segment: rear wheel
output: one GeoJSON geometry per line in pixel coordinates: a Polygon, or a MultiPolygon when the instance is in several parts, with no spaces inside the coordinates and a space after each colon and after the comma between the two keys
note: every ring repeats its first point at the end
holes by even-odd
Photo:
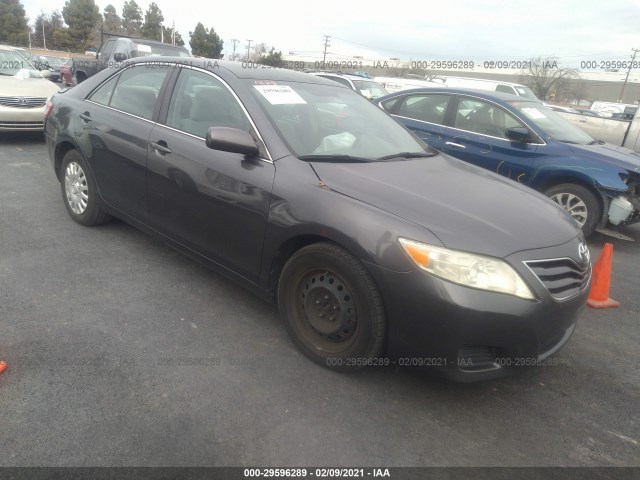
{"type": "Polygon", "coordinates": [[[76,150],[70,150],[65,155],[62,161],[61,168],[62,179],[61,180],[61,188],[65,206],[69,214],[76,222],[86,226],[102,224],[108,222],[112,217],[103,210],[96,200],[96,185],[94,180],[82,155],[76,150]]]}
{"type": "Polygon", "coordinates": [[[314,362],[336,371],[352,371],[372,363],[383,352],[386,323],[382,299],[375,283],[362,264],[346,250],[329,243],[317,243],[303,248],[294,254],[285,265],[280,278],[278,289],[278,304],[288,332],[300,350],[314,362]]]}
{"type": "Polygon", "coordinates": [[[545,194],[568,212],[580,226],[585,236],[590,235],[595,229],[602,215],[602,208],[597,196],[584,186],[569,183],[556,185],[546,190],[545,194]]]}

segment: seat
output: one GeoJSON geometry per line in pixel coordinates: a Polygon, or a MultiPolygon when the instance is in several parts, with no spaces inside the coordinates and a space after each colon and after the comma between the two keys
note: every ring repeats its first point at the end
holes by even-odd
{"type": "Polygon", "coordinates": [[[146,86],[120,85],[116,87],[110,105],[111,107],[143,118],[150,119],[152,118],[156,100],[156,92],[154,88],[146,86]]]}

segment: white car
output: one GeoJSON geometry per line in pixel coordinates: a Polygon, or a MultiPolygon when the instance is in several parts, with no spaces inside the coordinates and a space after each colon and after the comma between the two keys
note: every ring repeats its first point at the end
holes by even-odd
{"type": "Polygon", "coordinates": [[[51,74],[47,71],[40,72],[27,60],[20,55],[11,47],[0,45],[0,131],[43,131],[44,112],[46,103],[60,88],[45,78],[51,74]]]}

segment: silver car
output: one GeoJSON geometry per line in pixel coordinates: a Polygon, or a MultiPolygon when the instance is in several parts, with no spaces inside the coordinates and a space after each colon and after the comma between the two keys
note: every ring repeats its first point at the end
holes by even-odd
{"type": "Polygon", "coordinates": [[[36,131],[43,130],[43,124],[45,104],[60,88],[45,78],[49,76],[49,72],[45,70],[44,74],[36,70],[34,66],[20,55],[11,47],[0,45],[0,131],[36,131]]]}

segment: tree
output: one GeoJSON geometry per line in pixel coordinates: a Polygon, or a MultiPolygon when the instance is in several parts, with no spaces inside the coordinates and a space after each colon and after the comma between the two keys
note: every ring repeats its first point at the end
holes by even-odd
{"type": "Polygon", "coordinates": [[[68,30],[73,42],[72,47],[80,51],[84,51],[94,35],[95,26],[101,21],[102,17],[94,0],[68,0],[63,8],[62,13],[65,23],[69,26],[68,30]]]}
{"type": "Polygon", "coordinates": [[[142,23],[142,10],[134,0],[124,1],[122,16],[122,26],[129,36],[139,36],[142,23]]]}
{"type": "Polygon", "coordinates": [[[189,32],[190,38],[190,44],[193,55],[216,59],[222,58],[221,54],[223,47],[223,42],[212,27],[208,32],[200,21],[196,26],[193,32],[189,32]]]}
{"type": "Polygon", "coordinates": [[[7,44],[17,46],[24,46],[28,45],[29,33],[28,19],[26,16],[24,8],[20,0],[0,0],[0,44],[7,44]]]}
{"type": "Polygon", "coordinates": [[[104,28],[105,32],[112,33],[119,33],[122,29],[122,20],[118,14],[114,6],[110,4],[104,8],[104,14],[103,12],[104,20],[104,28]]]}
{"type": "Polygon", "coordinates": [[[161,40],[162,24],[164,18],[159,7],[155,2],[151,2],[145,14],[145,21],[141,28],[141,36],[147,39],[159,41],[161,40]]]}
{"type": "MultiPolygon", "coordinates": [[[[172,28],[166,27],[163,26],[163,37],[164,43],[172,44],[172,28]]],[[[182,46],[186,45],[180,34],[176,29],[175,34],[175,45],[182,46]]]]}
{"type": "Polygon", "coordinates": [[[49,45],[49,48],[53,48],[51,43],[53,34],[50,17],[45,12],[41,11],[37,16],[35,20],[34,29],[32,37],[32,46],[43,47],[48,41],[49,45]]]}
{"type": "Polygon", "coordinates": [[[259,63],[263,56],[267,55],[267,44],[263,42],[254,45],[252,53],[250,53],[248,60],[254,62],[259,63]]]}
{"type": "Polygon", "coordinates": [[[578,78],[579,74],[578,70],[574,68],[562,67],[558,64],[556,57],[548,57],[543,59],[542,57],[532,58],[528,63],[529,66],[521,70],[524,76],[523,83],[530,87],[538,98],[544,101],[548,100],[550,96],[555,97],[557,92],[562,91],[566,86],[569,80],[578,78]]]}
{"type": "Polygon", "coordinates": [[[269,53],[257,60],[257,63],[274,67],[282,67],[282,52],[280,51],[276,52],[274,47],[272,47],[269,53]]]}

